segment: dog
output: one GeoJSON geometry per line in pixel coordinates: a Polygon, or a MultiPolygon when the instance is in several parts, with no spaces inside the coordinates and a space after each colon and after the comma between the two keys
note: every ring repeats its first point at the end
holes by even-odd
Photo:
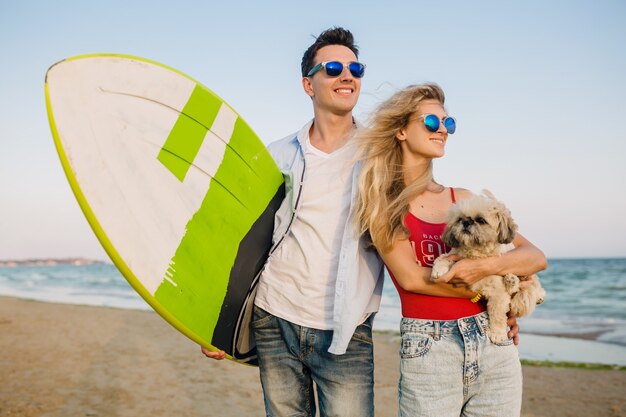
{"type": "MultiPolygon", "coordinates": [[[[448,213],[447,223],[443,236],[443,242],[453,249],[448,254],[438,257],[433,264],[431,280],[436,283],[442,275],[448,272],[454,262],[446,257],[453,254],[471,259],[499,256],[503,253],[503,246],[512,242],[516,234],[517,226],[505,205],[495,199],[491,193],[485,190],[482,195],[477,195],[458,202],[451,207],[448,213]]],[[[470,286],[471,290],[479,293],[487,299],[487,310],[489,314],[489,328],[486,333],[492,342],[501,343],[507,340],[507,314],[510,310],[513,316],[520,317],[532,313],[537,305],[543,302],[546,294],[537,276],[533,275],[532,285],[519,286],[520,280],[527,280],[531,277],[519,277],[510,273],[503,276],[494,275],[483,278],[470,286]]]]}

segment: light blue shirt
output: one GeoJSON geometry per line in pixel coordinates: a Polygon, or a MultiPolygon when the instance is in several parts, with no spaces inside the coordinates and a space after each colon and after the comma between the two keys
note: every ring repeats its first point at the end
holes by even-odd
{"type": "MultiPolygon", "coordinates": [[[[333,305],[333,336],[329,352],[335,354],[344,354],[356,327],[379,308],[383,282],[383,265],[381,259],[373,248],[366,248],[364,241],[358,238],[350,217],[344,228],[338,264],[333,305]]],[[[275,217],[272,253],[282,244],[284,238],[289,232],[292,224],[297,218],[304,177],[306,173],[303,144],[303,138],[307,135],[313,121],[309,121],[299,132],[268,145],[268,149],[285,178],[286,195],[275,217]]],[[[352,212],[358,187],[358,175],[361,169],[358,162],[353,168],[352,179],[350,212],[352,212]]]]}

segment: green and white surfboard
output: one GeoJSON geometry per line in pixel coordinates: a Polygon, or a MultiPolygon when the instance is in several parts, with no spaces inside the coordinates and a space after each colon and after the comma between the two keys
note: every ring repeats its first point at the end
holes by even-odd
{"type": "Polygon", "coordinates": [[[224,350],[235,361],[254,364],[257,356],[248,329],[257,276],[265,261],[270,247],[275,212],[284,197],[283,177],[262,142],[241,117],[217,95],[196,81],[169,67],[137,57],[108,54],[72,57],[54,65],[47,71],[45,87],[48,116],[58,154],[72,189],[92,228],[114,263],[136,291],[166,320],[184,334],[201,345],[224,350]]]}

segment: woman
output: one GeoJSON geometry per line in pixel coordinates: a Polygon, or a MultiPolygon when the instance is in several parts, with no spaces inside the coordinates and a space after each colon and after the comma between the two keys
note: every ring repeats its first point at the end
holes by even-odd
{"type": "Polygon", "coordinates": [[[519,416],[521,406],[522,376],[517,350],[511,339],[500,345],[493,344],[485,334],[488,322],[485,306],[467,286],[485,275],[510,273],[528,275],[545,268],[546,261],[543,253],[518,234],[513,241],[516,249],[498,258],[458,261],[447,276],[453,284],[430,282],[432,261],[449,250],[441,240],[447,211],[454,202],[470,197],[471,193],[464,189],[443,187],[432,178],[432,159],[443,157],[447,139],[456,129],[456,121],[444,110],[444,93],[436,84],[425,84],[409,87],[397,93],[381,105],[373,117],[370,126],[359,133],[363,154],[356,219],[361,233],[366,233],[383,258],[401,298],[403,318],[401,324],[401,375],[399,387],[399,416],[464,416],[477,415],[519,416]]]}

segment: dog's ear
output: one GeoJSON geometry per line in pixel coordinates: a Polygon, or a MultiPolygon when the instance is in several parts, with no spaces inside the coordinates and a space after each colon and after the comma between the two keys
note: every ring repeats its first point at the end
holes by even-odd
{"type": "Polygon", "coordinates": [[[490,190],[486,189],[483,189],[481,192],[482,195],[493,200],[496,200],[495,196],[493,194],[490,190]]]}
{"type": "Polygon", "coordinates": [[[452,230],[454,227],[454,223],[448,223],[445,228],[442,237],[443,242],[448,246],[451,248],[456,248],[460,246],[460,242],[456,239],[455,235],[452,230]]]}
{"type": "Polygon", "coordinates": [[[494,209],[496,212],[496,216],[498,220],[498,239],[499,243],[506,244],[511,243],[514,239],[518,228],[511,215],[509,210],[502,204],[498,203],[494,209]]]}

